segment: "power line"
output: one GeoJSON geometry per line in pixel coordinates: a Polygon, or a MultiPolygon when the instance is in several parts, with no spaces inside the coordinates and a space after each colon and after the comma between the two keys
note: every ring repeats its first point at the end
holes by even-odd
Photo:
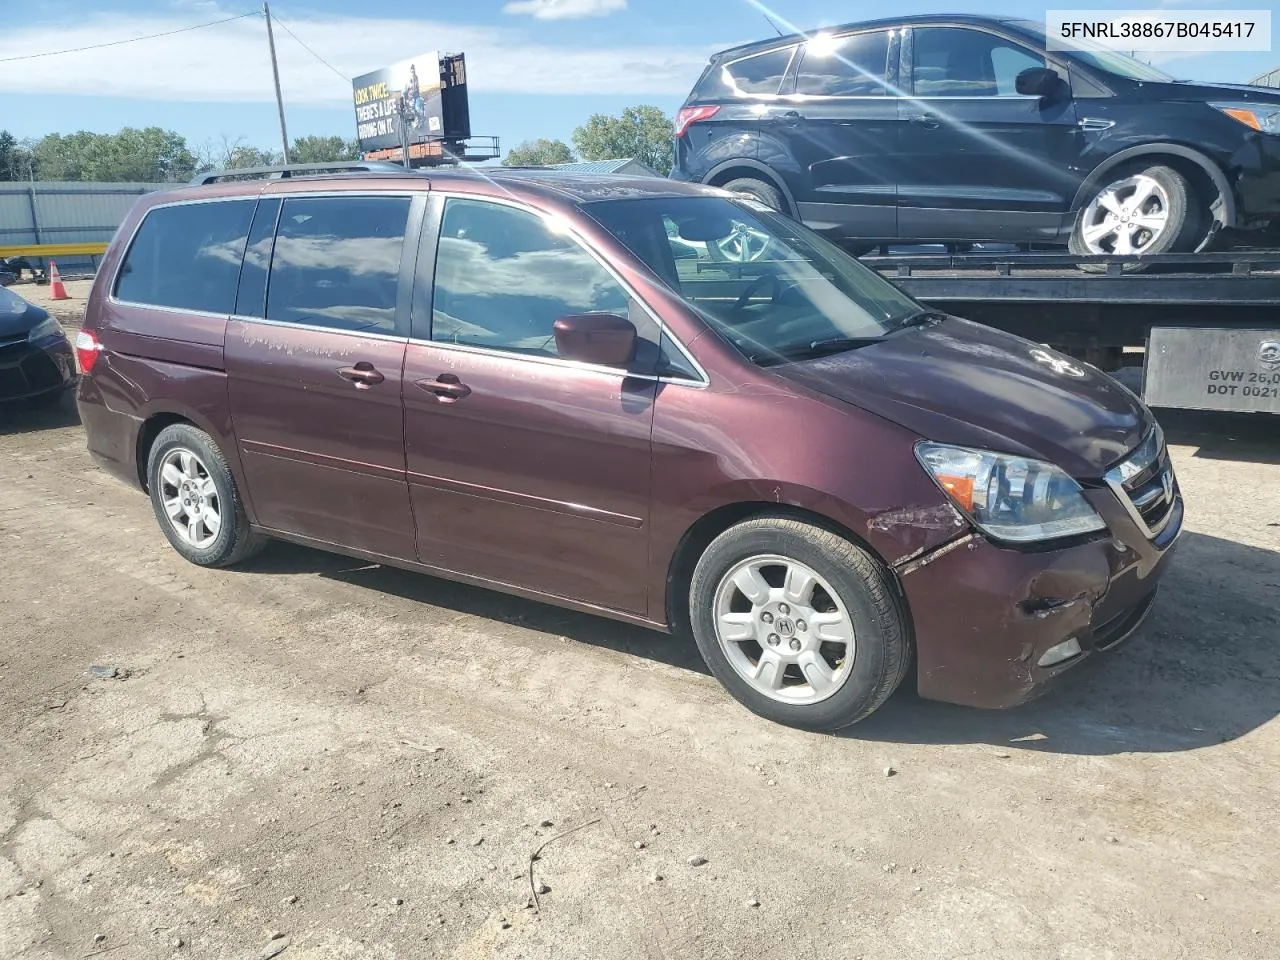
{"type": "Polygon", "coordinates": [[[350,83],[351,78],[336,68],[321,56],[295,34],[278,16],[273,16],[274,23],[279,26],[291,37],[308,52],[341,79],[343,80],[344,84],[350,83]]]}
{"type": "Polygon", "coordinates": [[[28,60],[110,47],[165,37],[260,15],[256,10],[252,12],[154,34],[75,48],[32,54],[0,58],[0,63],[28,60]]]}

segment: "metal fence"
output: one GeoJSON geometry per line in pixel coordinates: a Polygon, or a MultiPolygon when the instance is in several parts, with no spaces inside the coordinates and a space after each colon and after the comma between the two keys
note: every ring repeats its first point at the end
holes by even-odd
{"type": "MultiPolygon", "coordinates": [[[[125,182],[113,183],[83,182],[0,182],[0,246],[85,242],[108,242],[139,195],[176,186],[171,184],[125,182]]],[[[92,268],[91,257],[66,257],[65,266],[81,270],[92,268]]]]}

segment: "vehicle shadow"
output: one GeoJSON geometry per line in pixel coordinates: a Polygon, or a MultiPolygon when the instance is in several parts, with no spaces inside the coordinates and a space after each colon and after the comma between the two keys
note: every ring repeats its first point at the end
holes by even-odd
{"type": "Polygon", "coordinates": [[[1086,755],[1188,751],[1240,738],[1280,715],[1280,611],[1273,599],[1280,594],[1280,553],[1197,533],[1185,532],[1152,613],[1140,631],[1114,652],[1093,658],[1062,678],[1060,685],[1035,702],[1006,711],[981,711],[923,701],[904,688],[873,716],[842,734],[853,738],[889,742],[953,744],[984,743],[1004,748],[1086,755]]]}
{"type": "Polygon", "coordinates": [[[692,640],[685,640],[632,625],[439,578],[332,554],[278,541],[239,569],[261,573],[308,573],[378,591],[401,598],[568,639],[633,655],[703,674],[709,674],[692,640]]]}
{"type": "Polygon", "coordinates": [[[74,426],[81,422],[76,408],[74,391],[67,391],[55,400],[41,402],[23,401],[7,401],[0,404],[0,436],[6,436],[74,426]]]}
{"type": "Polygon", "coordinates": [[[1168,442],[1172,444],[1196,447],[1195,458],[1200,459],[1280,465],[1280,431],[1275,416],[1264,414],[1230,414],[1180,410],[1158,410],[1158,417],[1168,442]]]}
{"type": "MultiPolygon", "coordinates": [[[[930,744],[984,743],[1001,748],[1084,755],[1188,751],[1240,738],[1280,715],[1280,610],[1271,599],[1280,594],[1280,553],[1187,531],[1164,582],[1159,600],[1142,630],[1118,649],[1083,664],[1043,698],[1007,711],[986,711],[926,701],[916,696],[910,679],[875,715],[838,735],[857,740],[930,744]]],[[[310,573],[415,601],[645,658],[698,673],[708,673],[692,641],[461,584],[278,542],[244,568],[263,573],[310,573]]]]}

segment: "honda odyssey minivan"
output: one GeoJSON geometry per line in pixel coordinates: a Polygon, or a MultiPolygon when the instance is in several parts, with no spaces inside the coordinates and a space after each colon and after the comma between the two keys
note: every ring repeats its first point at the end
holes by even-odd
{"type": "Polygon", "coordinates": [[[829,731],[870,715],[911,672],[922,696],[990,708],[1018,704],[1079,663],[1127,638],[1146,616],[1182,524],[1183,506],[1159,426],[1136,396],[1099,371],[1040,345],[922,307],[815,233],[764,206],[716,189],[655,179],[506,170],[417,174],[362,168],[357,172],[208,183],[140,198],[105,256],[75,345],[83,372],[78,398],[91,452],[114,474],[148,492],[162,533],[193,564],[228,567],[279,538],[693,637],[713,674],[751,711],[794,726],[829,731]],[[727,262],[713,250],[744,236],[760,248],[750,263],[727,262]]]}

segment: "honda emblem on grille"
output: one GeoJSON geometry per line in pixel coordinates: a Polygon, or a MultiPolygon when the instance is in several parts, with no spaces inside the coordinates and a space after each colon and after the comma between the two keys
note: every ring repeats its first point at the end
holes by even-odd
{"type": "Polygon", "coordinates": [[[1262,340],[1259,345],[1257,359],[1260,365],[1269,370],[1280,369],[1280,340],[1262,340]]]}

